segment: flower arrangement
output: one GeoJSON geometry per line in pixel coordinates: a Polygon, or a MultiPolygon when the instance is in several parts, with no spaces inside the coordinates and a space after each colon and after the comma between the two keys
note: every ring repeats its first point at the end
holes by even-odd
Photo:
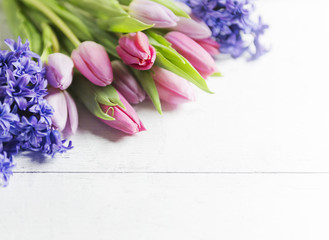
{"type": "Polygon", "coordinates": [[[146,129],[132,106],[148,98],[152,101],[157,111],[162,114],[161,101],[175,105],[194,100],[195,94],[192,84],[204,91],[211,93],[205,80],[211,76],[220,76],[213,58],[220,53],[229,54],[236,59],[246,53],[250,54],[252,61],[268,51],[261,46],[259,38],[267,27],[261,21],[255,22],[250,19],[254,10],[254,2],[250,0],[183,0],[179,2],[167,0],[3,0],[3,7],[13,34],[18,40],[4,40],[10,50],[0,50],[0,177],[3,186],[7,185],[14,166],[13,156],[22,151],[31,151],[43,153],[53,156],[57,153],[62,153],[72,148],[72,142],[65,140],[78,130],[78,111],[74,100],[80,100],[94,116],[109,126],[131,135],[146,129]],[[243,39],[245,35],[249,35],[254,39],[249,42],[243,39]]]}

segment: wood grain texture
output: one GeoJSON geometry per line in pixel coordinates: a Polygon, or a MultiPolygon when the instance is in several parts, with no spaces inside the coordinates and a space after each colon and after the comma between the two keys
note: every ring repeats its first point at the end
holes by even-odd
{"type": "Polygon", "coordinates": [[[328,203],[329,199],[329,175],[291,175],[271,174],[259,175],[187,174],[183,175],[177,174],[16,174],[9,188],[0,190],[1,215],[0,226],[0,239],[12,240],[25,239],[69,240],[76,239],[84,240],[95,239],[100,240],[157,239],[161,240],[174,239],[215,239],[238,240],[246,239],[261,240],[290,240],[309,239],[326,240],[329,236],[327,225],[329,213],[328,203]]]}

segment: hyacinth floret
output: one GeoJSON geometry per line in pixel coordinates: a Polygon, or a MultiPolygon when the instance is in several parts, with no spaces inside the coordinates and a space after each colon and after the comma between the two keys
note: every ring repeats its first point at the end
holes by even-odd
{"type": "Polygon", "coordinates": [[[45,77],[45,69],[42,64],[40,56],[30,51],[28,40],[23,44],[19,37],[17,42],[11,39],[4,40],[11,50],[0,50],[0,184],[6,187],[14,165],[12,157],[20,151],[32,151],[44,153],[51,155],[64,152],[72,147],[71,141],[65,147],[65,140],[62,140],[59,132],[52,128],[51,117],[53,113],[53,109],[44,98],[47,94],[47,81],[45,77]]]}
{"type": "Polygon", "coordinates": [[[190,6],[194,15],[204,21],[209,26],[212,31],[212,35],[220,45],[220,52],[229,54],[234,58],[239,57],[246,52],[251,55],[250,61],[256,59],[268,51],[261,44],[259,39],[269,25],[263,24],[261,20],[257,22],[253,21],[252,18],[255,8],[254,0],[180,0],[190,6]],[[245,39],[244,35],[251,35],[253,38],[252,44],[245,39]]]}

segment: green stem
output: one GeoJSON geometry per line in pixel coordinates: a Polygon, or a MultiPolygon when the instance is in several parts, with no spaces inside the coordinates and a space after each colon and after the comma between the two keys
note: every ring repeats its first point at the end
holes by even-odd
{"type": "Polygon", "coordinates": [[[78,47],[80,45],[80,41],[79,40],[67,25],[49,8],[40,1],[38,0],[23,0],[25,3],[33,7],[41,12],[51,20],[66,36],[72,43],[75,47],[78,47]]]}

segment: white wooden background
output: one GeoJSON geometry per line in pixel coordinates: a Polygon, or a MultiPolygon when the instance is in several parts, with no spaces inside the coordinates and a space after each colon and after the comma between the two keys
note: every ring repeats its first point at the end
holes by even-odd
{"type": "MultiPolygon", "coordinates": [[[[272,51],[259,61],[247,63],[243,60],[220,59],[217,66],[226,77],[209,80],[209,85],[217,94],[210,95],[200,92],[196,102],[183,105],[174,110],[166,105],[163,116],[158,115],[148,102],[135,107],[148,130],[133,137],[127,136],[100,123],[80,106],[80,131],[73,139],[75,148],[67,154],[51,159],[33,155],[17,157],[17,168],[8,188],[0,190],[0,240],[41,240],[69,239],[126,240],[163,239],[288,240],[315,240],[329,239],[328,223],[329,219],[329,111],[328,77],[329,51],[328,4],[326,0],[303,1],[291,0],[264,0],[257,3],[264,20],[272,26],[267,33],[267,41],[272,43],[272,51]]],[[[0,15],[0,40],[9,36],[4,23],[4,16],[0,15]]]]}

